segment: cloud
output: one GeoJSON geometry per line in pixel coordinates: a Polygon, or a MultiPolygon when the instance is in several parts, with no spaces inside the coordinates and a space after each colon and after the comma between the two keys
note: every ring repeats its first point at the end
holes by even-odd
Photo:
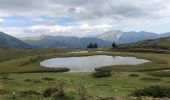
{"type": "Polygon", "coordinates": [[[6,21],[2,18],[0,18],[0,22],[4,22],[6,21]]]}
{"type": "Polygon", "coordinates": [[[85,33],[89,33],[100,32],[98,31],[102,32],[110,30],[112,27],[112,25],[106,24],[94,25],[90,25],[86,23],[87,24],[77,25],[70,25],[66,26],[58,25],[37,25],[29,27],[21,28],[16,27],[4,28],[0,28],[0,30],[10,34],[11,35],[19,37],[32,36],[43,35],[41,34],[46,35],[47,35],[48,32],[48,35],[61,35],[78,36],[82,37],[80,36],[84,36],[88,35],[85,33]]]}
{"type": "MultiPolygon", "coordinates": [[[[4,32],[15,37],[18,37],[27,36],[24,31],[25,30],[17,27],[7,27],[9,28],[0,27],[0,31],[4,32]]],[[[28,34],[28,36],[29,36],[29,35],[28,34]]]]}
{"type": "Polygon", "coordinates": [[[80,24],[78,25],[70,25],[66,26],[58,25],[41,25],[33,26],[29,28],[27,28],[27,31],[31,33],[35,33],[44,34],[48,33],[61,35],[61,32],[63,35],[63,33],[68,35],[68,34],[73,35],[77,35],[81,36],[84,35],[86,33],[97,31],[101,31],[102,32],[108,30],[110,30],[112,27],[112,25],[107,24],[91,25],[90,25],[86,23],[81,25],[80,24]],[[85,33],[83,34],[81,33],[85,33]]]}
{"type": "MultiPolygon", "coordinates": [[[[113,18],[117,16],[132,18],[148,17],[153,15],[158,14],[157,16],[161,16],[156,12],[162,11],[169,9],[168,4],[170,4],[170,2],[167,0],[118,0],[41,0],[41,4],[38,0],[12,0],[0,0],[0,6],[1,12],[5,13],[10,15],[11,14],[34,16],[40,16],[40,15],[60,17],[63,16],[72,16],[78,18],[86,18],[84,19],[95,18],[108,17],[113,18]]],[[[169,12],[169,11],[170,10],[166,11],[169,12]]]]}
{"type": "MultiPolygon", "coordinates": [[[[154,26],[166,21],[170,24],[170,9],[169,4],[170,6],[170,0],[40,0],[42,1],[36,0],[0,0],[0,22],[5,24],[4,20],[10,24],[5,26],[15,27],[16,29],[10,28],[15,31],[15,33],[17,29],[19,34],[25,33],[25,35],[34,34],[41,34],[39,33],[48,34],[74,34],[72,35],[79,34],[77,35],[86,34],[97,34],[95,33],[106,31],[110,29],[125,29],[144,30],[150,28],[154,29],[156,27],[154,26]],[[13,19],[13,21],[4,18],[7,16],[20,16],[29,18],[27,19],[13,19]],[[23,22],[21,23],[24,27],[18,26],[19,22],[23,22]],[[30,24],[30,28],[26,25],[23,24],[30,24]],[[138,28],[141,27],[141,29],[138,28]]],[[[5,28],[1,26],[2,29],[11,29],[5,27],[5,28]]]]}

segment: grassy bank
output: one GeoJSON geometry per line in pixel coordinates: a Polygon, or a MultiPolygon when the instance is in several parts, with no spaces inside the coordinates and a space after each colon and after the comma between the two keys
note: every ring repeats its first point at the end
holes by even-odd
{"type": "Polygon", "coordinates": [[[0,99],[4,100],[8,99],[13,100],[13,93],[15,93],[16,100],[19,99],[29,100],[31,98],[34,100],[51,100],[54,96],[46,97],[48,98],[43,97],[43,92],[50,87],[57,87],[58,79],[63,79],[65,84],[64,85],[64,90],[66,94],[70,96],[70,95],[75,96],[73,100],[77,100],[80,96],[78,90],[80,86],[79,85],[80,81],[83,83],[87,90],[88,95],[99,98],[102,97],[115,97],[113,96],[125,98],[129,97],[132,92],[138,89],[155,85],[166,86],[170,87],[169,82],[170,84],[169,78],[170,72],[159,72],[154,70],[170,69],[170,54],[140,53],[111,51],[110,49],[65,49],[57,48],[55,49],[0,49],[0,91],[0,99]],[[67,68],[48,68],[40,66],[39,64],[42,60],[54,57],[61,57],[84,56],[88,56],[90,55],[101,55],[124,56],[134,56],[138,58],[151,60],[151,62],[143,64],[137,65],[124,65],[108,66],[97,69],[100,70],[111,70],[113,73],[111,77],[99,78],[94,78],[91,74],[93,73],[54,73],[57,72],[69,71],[67,68]],[[87,53],[71,53],[73,52],[77,52],[79,51],[90,51],[87,53]],[[103,52],[97,52],[101,50],[103,52]],[[48,73],[52,71],[53,73],[48,73]]]}
{"type": "Polygon", "coordinates": [[[49,49],[37,50],[37,51],[33,49],[33,50],[28,49],[26,50],[1,50],[0,57],[1,57],[0,70],[1,68],[0,73],[15,73],[20,72],[18,73],[31,72],[51,72],[68,71],[68,69],[66,68],[49,68],[43,67],[39,65],[40,61],[41,61],[48,58],[57,57],[65,57],[80,56],[99,55],[125,56],[134,56],[138,58],[142,58],[150,60],[151,62],[143,64],[137,65],[120,65],[108,66],[97,69],[100,70],[106,69],[118,72],[139,71],[155,70],[166,69],[170,69],[170,54],[158,54],[146,53],[142,53],[122,52],[113,52],[108,50],[103,50],[103,52],[96,52],[99,50],[97,49],[92,50],[86,49],[90,52],[86,53],[68,53],[70,52],[77,51],[81,51],[83,50],[75,49],[51,49],[53,50],[49,49]]]}

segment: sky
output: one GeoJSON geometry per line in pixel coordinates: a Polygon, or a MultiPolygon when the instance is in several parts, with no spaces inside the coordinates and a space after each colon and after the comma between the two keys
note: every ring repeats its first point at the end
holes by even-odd
{"type": "Polygon", "coordinates": [[[44,35],[56,35],[73,36],[77,36],[81,37],[82,36],[95,35],[112,30],[131,31],[146,31],[150,32],[161,33],[170,32],[170,0],[0,0],[0,31],[6,32],[7,34],[18,37],[26,37],[44,35]]]}

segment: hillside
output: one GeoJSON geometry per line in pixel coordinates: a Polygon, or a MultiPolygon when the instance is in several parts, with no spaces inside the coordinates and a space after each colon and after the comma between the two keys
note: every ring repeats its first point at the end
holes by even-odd
{"type": "Polygon", "coordinates": [[[120,45],[120,48],[128,48],[132,49],[137,48],[147,49],[151,49],[166,50],[170,50],[170,37],[166,37],[164,38],[152,39],[141,41],[134,43],[130,44],[120,45]]]}
{"type": "Polygon", "coordinates": [[[134,43],[135,42],[144,40],[149,39],[153,39],[165,37],[170,36],[170,33],[165,33],[159,34],[143,31],[138,32],[134,31],[125,32],[118,30],[114,30],[110,31],[100,34],[94,37],[98,37],[97,38],[111,42],[113,42],[113,41],[117,43],[118,44],[134,43]]]}
{"type": "Polygon", "coordinates": [[[12,36],[5,34],[7,33],[0,32],[0,47],[6,47],[19,48],[26,48],[31,47],[31,46],[24,42],[12,36]]]}

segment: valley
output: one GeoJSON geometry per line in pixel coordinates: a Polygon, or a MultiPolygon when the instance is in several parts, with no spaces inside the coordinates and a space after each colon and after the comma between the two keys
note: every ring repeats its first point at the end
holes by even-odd
{"type": "Polygon", "coordinates": [[[13,99],[12,93],[14,92],[16,93],[15,98],[19,99],[23,98],[25,100],[27,99],[40,100],[43,98],[43,100],[51,100],[54,96],[47,97],[43,97],[43,92],[49,88],[53,88],[57,87],[57,82],[59,79],[63,79],[65,83],[64,88],[65,93],[71,98],[68,100],[74,100],[80,98],[78,90],[79,88],[79,83],[82,82],[86,86],[87,92],[91,99],[95,97],[99,99],[102,98],[107,98],[109,97],[126,99],[124,98],[128,97],[129,99],[131,94],[137,87],[138,89],[155,85],[169,86],[169,71],[165,72],[165,76],[160,77],[155,75],[159,70],[164,76],[164,70],[170,70],[170,54],[141,53],[123,52],[116,51],[109,48],[85,49],[73,49],[55,48],[47,49],[0,49],[1,60],[0,67],[0,73],[1,87],[4,87],[0,91],[6,91],[5,93],[1,94],[0,98],[5,99],[13,99]],[[108,70],[112,71],[112,77],[94,78],[91,72],[67,72],[70,70],[67,68],[54,68],[42,67],[39,63],[44,59],[56,57],[72,57],[89,56],[92,55],[100,55],[123,56],[130,56],[149,60],[152,61],[147,63],[136,65],[117,65],[102,67],[95,70],[108,70]],[[85,52],[81,53],[81,51],[89,51],[85,52]],[[69,53],[71,52],[78,52],[76,53],[69,53]],[[97,52],[101,50],[103,52],[97,52]]]}
{"type": "Polygon", "coordinates": [[[170,0],[0,0],[0,100],[170,100],[170,15],[170,0]]]}

